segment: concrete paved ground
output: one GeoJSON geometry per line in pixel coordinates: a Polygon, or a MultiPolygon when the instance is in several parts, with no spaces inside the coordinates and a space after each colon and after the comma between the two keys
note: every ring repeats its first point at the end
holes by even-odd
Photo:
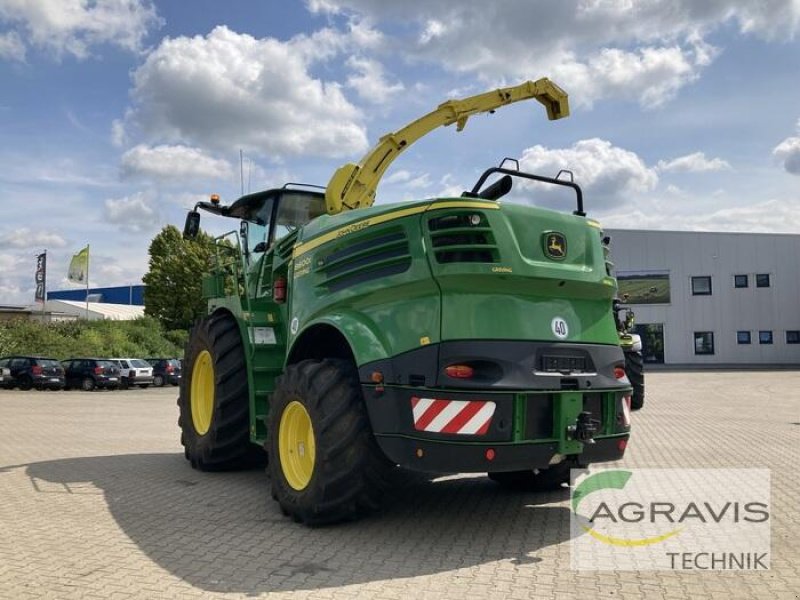
{"type": "Polygon", "coordinates": [[[189,598],[273,596],[299,598],[503,598],[612,599],[751,598],[797,600],[800,587],[800,371],[740,372],[652,373],[649,377],[646,409],[634,415],[634,433],[623,466],[634,467],[767,467],[772,475],[772,569],[767,572],[623,572],[579,573],[569,570],[569,513],[566,493],[508,493],[480,475],[449,476],[432,481],[421,476],[404,476],[382,512],[361,522],[311,530],[284,519],[271,499],[263,471],[209,474],[191,470],[181,454],[176,423],[175,388],[86,393],[0,391],[0,598],[189,598]]]}

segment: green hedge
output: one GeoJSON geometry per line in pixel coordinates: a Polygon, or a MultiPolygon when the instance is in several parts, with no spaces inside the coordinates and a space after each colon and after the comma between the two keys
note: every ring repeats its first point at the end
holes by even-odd
{"type": "Polygon", "coordinates": [[[129,321],[87,321],[83,320],[45,324],[26,320],[16,320],[0,323],[0,356],[15,354],[27,354],[51,357],[61,360],[72,357],[181,357],[188,333],[181,330],[165,332],[157,320],[149,316],[129,321]]]}

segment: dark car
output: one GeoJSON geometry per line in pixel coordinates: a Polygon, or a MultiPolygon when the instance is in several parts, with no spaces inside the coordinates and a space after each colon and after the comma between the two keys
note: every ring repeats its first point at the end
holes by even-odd
{"type": "Polygon", "coordinates": [[[159,387],[163,386],[167,383],[171,384],[175,386],[179,385],[181,380],[181,361],[174,358],[154,358],[146,360],[153,366],[153,385],[159,387]]]}
{"type": "Polygon", "coordinates": [[[96,388],[117,389],[120,385],[120,371],[118,366],[110,360],[93,358],[74,358],[61,361],[65,372],[66,384],[66,389],[79,388],[85,391],[90,391],[96,388]]]}
{"type": "Polygon", "coordinates": [[[32,356],[11,356],[0,359],[0,367],[7,367],[10,372],[10,379],[4,382],[3,386],[8,388],[17,387],[23,390],[28,390],[32,388],[41,389],[61,389],[65,386],[64,370],[56,359],[32,356]]]}

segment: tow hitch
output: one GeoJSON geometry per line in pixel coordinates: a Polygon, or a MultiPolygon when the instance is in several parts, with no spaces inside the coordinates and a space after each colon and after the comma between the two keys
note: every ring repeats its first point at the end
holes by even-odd
{"type": "Polygon", "coordinates": [[[585,411],[578,414],[576,424],[567,426],[567,435],[569,439],[575,440],[585,444],[595,444],[594,435],[597,433],[600,421],[591,418],[591,413],[585,411]]]}

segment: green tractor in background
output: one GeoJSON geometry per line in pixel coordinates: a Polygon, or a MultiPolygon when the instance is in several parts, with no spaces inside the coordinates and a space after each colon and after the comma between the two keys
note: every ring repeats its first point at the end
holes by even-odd
{"type": "Polygon", "coordinates": [[[273,497],[286,515],[310,525],[348,520],[379,506],[389,471],[396,467],[428,472],[485,472],[501,485],[546,489],[569,481],[569,468],[622,459],[629,438],[632,389],[612,308],[617,289],[600,225],[585,216],[581,189],[571,181],[527,173],[508,163],[487,170],[472,189],[459,196],[373,206],[377,185],[389,164],[414,141],[439,126],[455,124],[460,132],[469,117],[532,97],[544,105],[551,120],[569,116],[567,95],[548,79],[540,80],[446,103],[397,132],[385,136],[360,162],[339,168],[326,188],[295,184],[243,196],[231,204],[200,202],[187,216],[184,236],[191,239],[199,230],[199,209],[240,221],[238,227],[218,240],[217,258],[201,285],[209,313],[194,326],[186,350],[179,403],[182,446],[193,467],[204,470],[232,469],[268,459],[273,497]],[[500,201],[517,180],[563,187],[575,193],[576,208],[571,213],[500,201]]]}

